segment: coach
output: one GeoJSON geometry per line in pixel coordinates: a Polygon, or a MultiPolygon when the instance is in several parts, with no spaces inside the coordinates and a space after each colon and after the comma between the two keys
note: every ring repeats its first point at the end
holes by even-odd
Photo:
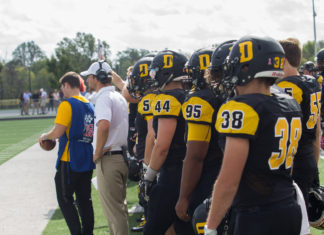
{"type": "Polygon", "coordinates": [[[81,73],[82,76],[87,76],[87,80],[89,87],[95,89],[97,93],[95,97],[95,119],[94,140],[93,144],[95,149],[93,159],[96,164],[99,196],[103,210],[109,224],[110,234],[119,235],[128,235],[128,215],[126,199],[126,186],[128,175],[128,168],[122,154],[122,146],[127,146],[128,124],[128,110],[127,103],[121,94],[115,91],[114,86],[111,86],[112,76],[112,72],[110,67],[105,61],[100,61],[92,64],[87,71],[81,73]]]}

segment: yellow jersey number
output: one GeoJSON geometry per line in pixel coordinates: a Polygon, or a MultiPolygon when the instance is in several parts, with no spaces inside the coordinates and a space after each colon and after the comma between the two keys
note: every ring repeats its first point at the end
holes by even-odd
{"type": "Polygon", "coordinates": [[[306,125],[308,129],[312,129],[314,128],[316,124],[320,113],[321,107],[321,92],[315,92],[317,93],[312,93],[310,96],[310,115],[308,120],[306,124],[306,125]]]}
{"type": "Polygon", "coordinates": [[[268,163],[271,170],[278,170],[281,165],[285,163],[285,168],[287,169],[291,168],[294,156],[296,152],[298,147],[298,143],[301,137],[302,127],[301,118],[292,118],[290,126],[286,118],[280,117],[277,121],[275,127],[275,137],[280,137],[279,144],[279,152],[272,152],[271,156],[269,159],[268,163]],[[289,147],[288,144],[288,139],[289,141],[289,147]]]}

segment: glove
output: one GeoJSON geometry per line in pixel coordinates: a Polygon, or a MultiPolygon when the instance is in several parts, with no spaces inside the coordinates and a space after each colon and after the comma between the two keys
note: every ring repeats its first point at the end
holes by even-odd
{"type": "Polygon", "coordinates": [[[207,235],[217,235],[217,230],[215,229],[208,229],[206,224],[204,227],[204,234],[207,235]]]}
{"type": "Polygon", "coordinates": [[[152,186],[153,182],[151,181],[146,180],[142,180],[140,181],[139,190],[139,200],[142,201],[142,204],[147,204],[149,200],[149,194],[152,188],[152,186]]]}

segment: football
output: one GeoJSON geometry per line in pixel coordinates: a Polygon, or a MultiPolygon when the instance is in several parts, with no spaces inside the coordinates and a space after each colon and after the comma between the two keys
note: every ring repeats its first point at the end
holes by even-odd
{"type": "Polygon", "coordinates": [[[56,141],[48,139],[49,140],[43,140],[40,144],[41,148],[47,151],[49,151],[53,149],[56,145],[56,141]]]}

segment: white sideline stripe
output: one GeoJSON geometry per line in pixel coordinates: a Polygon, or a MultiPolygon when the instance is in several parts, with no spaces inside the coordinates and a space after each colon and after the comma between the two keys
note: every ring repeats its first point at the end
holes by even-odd
{"type": "Polygon", "coordinates": [[[54,179],[55,171],[55,165],[57,153],[57,146],[54,150],[46,152],[41,149],[38,143],[37,143],[1,165],[0,166],[0,177],[1,181],[0,186],[0,234],[9,235],[24,234],[29,235],[36,235],[41,234],[57,207],[54,179]]]}

